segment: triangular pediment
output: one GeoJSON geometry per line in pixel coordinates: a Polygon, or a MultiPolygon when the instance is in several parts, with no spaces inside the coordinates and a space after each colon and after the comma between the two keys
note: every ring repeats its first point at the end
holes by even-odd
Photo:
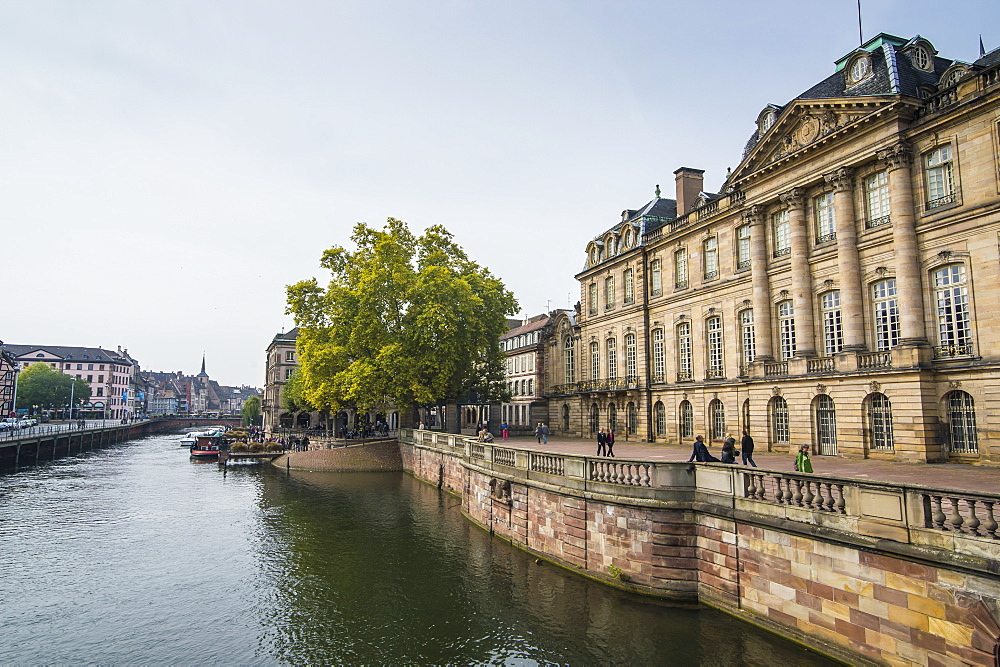
{"type": "Polygon", "coordinates": [[[885,97],[868,97],[861,99],[857,98],[796,100],[788,105],[774,124],[755,145],[732,175],[730,182],[736,181],[770,165],[781,161],[823,141],[836,134],[860,123],[868,116],[879,113],[883,108],[895,102],[895,98],[885,97]]]}

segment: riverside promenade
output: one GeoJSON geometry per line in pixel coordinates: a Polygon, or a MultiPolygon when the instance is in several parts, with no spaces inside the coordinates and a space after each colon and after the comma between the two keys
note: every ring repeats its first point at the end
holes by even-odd
{"type": "MultiPolygon", "coordinates": [[[[1000,494],[1000,468],[964,464],[936,463],[927,464],[848,459],[839,457],[811,455],[814,474],[854,479],[870,482],[890,482],[898,484],[957,490],[988,494],[1000,494]]],[[[656,462],[686,462],[691,454],[691,446],[631,442],[616,440],[614,451],[616,458],[656,462]]],[[[596,440],[550,436],[547,444],[539,444],[534,437],[511,437],[507,441],[497,438],[493,444],[577,456],[596,457],[596,440]]],[[[794,473],[794,454],[766,452],[757,449],[753,456],[755,463],[762,469],[794,473]]],[[[718,458],[721,454],[721,446],[717,443],[709,448],[711,453],[718,458]]],[[[731,467],[727,464],[707,464],[714,466],[731,467]]],[[[740,462],[734,467],[743,467],[740,462]]]]}

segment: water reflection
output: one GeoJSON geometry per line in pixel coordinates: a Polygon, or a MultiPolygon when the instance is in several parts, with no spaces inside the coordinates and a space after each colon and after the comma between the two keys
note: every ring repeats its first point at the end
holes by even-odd
{"type": "Polygon", "coordinates": [[[170,437],[159,436],[0,477],[0,619],[6,636],[0,646],[0,664],[87,663],[360,664],[620,664],[723,665],[826,664],[819,657],[712,610],[677,607],[613,590],[534,559],[468,522],[461,514],[458,499],[401,474],[290,473],[270,466],[231,466],[225,474],[215,465],[193,465],[170,437]]]}

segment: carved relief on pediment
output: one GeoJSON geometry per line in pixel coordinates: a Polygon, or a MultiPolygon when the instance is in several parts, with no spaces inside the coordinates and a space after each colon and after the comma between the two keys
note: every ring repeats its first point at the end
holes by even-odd
{"type": "Polygon", "coordinates": [[[840,113],[830,110],[819,113],[805,113],[801,114],[788,133],[780,137],[774,150],[763,160],[763,164],[769,164],[778,160],[813,143],[819,139],[848,125],[860,119],[867,114],[856,112],[848,112],[840,113]]]}

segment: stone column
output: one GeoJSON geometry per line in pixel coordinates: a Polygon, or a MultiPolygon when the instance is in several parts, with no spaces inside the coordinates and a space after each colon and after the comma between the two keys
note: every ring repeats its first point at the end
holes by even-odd
{"type": "Polygon", "coordinates": [[[809,253],[808,232],[803,189],[795,188],[781,196],[781,201],[788,206],[789,229],[791,252],[792,292],[796,330],[796,357],[807,358],[815,356],[815,335],[812,290],[812,283],[809,266],[809,253]]]}
{"type": "Polygon", "coordinates": [[[855,217],[853,171],[846,168],[842,168],[825,176],[825,180],[834,187],[834,194],[840,291],[845,351],[862,351],[866,349],[864,334],[864,310],[861,283],[862,281],[858,251],[858,237],[855,217]]]}
{"type": "Polygon", "coordinates": [[[923,295],[923,278],[920,266],[920,258],[917,240],[910,168],[911,150],[907,144],[899,143],[892,147],[878,152],[876,157],[885,164],[889,178],[890,211],[893,234],[897,293],[900,314],[901,346],[916,347],[928,347],[925,325],[923,295]]]}
{"type": "Polygon", "coordinates": [[[770,287],[768,272],[768,256],[766,236],[764,223],[765,217],[758,206],[750,206],[743,214],[745,224],[750,224],[752,300],[754,319],[755,356],[753,362],[773,362],[773,342],[771,322],[771,310],[770,287]]]}

